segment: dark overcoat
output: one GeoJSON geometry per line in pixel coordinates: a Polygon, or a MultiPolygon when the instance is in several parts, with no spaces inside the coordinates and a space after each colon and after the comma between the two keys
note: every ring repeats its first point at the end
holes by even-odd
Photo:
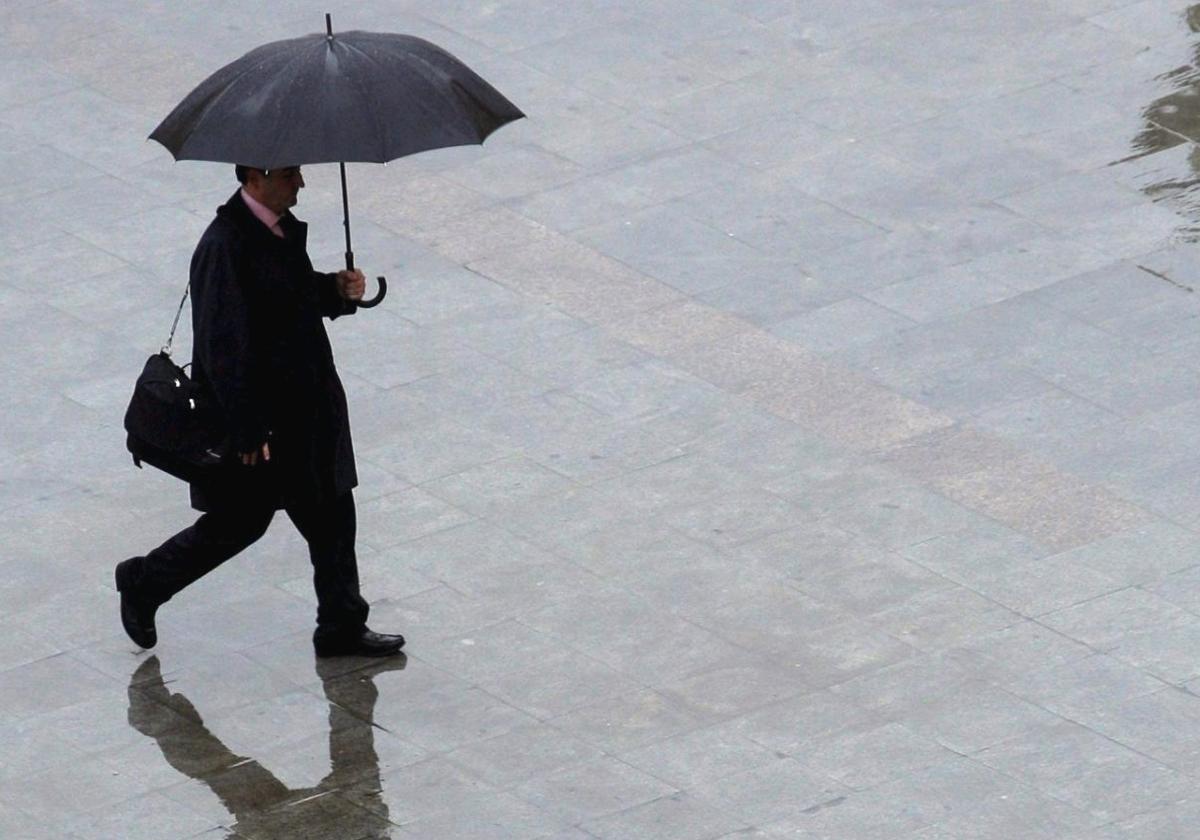
{"type": "Polygon", "coordinates": [[[287,212],[279,221],[286,237],[278,237],[254,215],[238,191],[222,206],[196,246],[190,269],[193,328],[193,379],[213,394],[227,429],[231,463],[220,479],[191,485],[192,506],[204,512],[228,505],[267,504],[277,509],[295,504],[320,503],[355,487],[357,480],[346,401],[322,318],[354,313],[358,307],[338,294],[335,274],[315,272],[306,251],[307,226],[287,212]],[[242,466],[235,453],[258,451],[269,441],[271,461],[253,466],[242,466]]]}

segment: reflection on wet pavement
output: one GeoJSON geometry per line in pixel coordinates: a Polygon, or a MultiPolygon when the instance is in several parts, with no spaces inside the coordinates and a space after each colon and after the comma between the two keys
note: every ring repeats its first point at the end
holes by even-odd
{"type": "Polygon", "coordinates": [[[1143,112],[1146,125],[1132,142],[1134,154],[1115,163],[1122,164],[1176,149],[1176,154],[1151,159],[1154,163],[1138,174],[1142,190],[1155,201],[1165,200],[1192,221],[1180,227],[1179,239],[1191,242],[1200,238],[1200,194],[1196,191],[1200,180],[1200,85],[1200,4],[1193,4],[1181,16],[1189,31],[1196,36],[1190,62],[1161,74],[1154,80],[1170,87],[1170,92],[1154,100],[1143,112]]]}
{"type": "Polygon", "coordinates": [[[163,678],[158,656],[151,656],[132,674],[128,689],[130,725],[156,742],[163,756],[173,769],[208,786],[233,818],[228,838],[279,840],[338,837],[384,840],[391,837],[387,806],[383,798],[379,762],[375,749],[373,715],[378,692],[373,679],[379,674],[404,669],[407,659],[403,655],[371,663],[347,674],[343,664],[317,660],[317,668],[329,706],[329,771],[315,786],[289,788],[258,760],[233,753],[205,725],[201,714],[183,693],[172,692],[163,678]]]}

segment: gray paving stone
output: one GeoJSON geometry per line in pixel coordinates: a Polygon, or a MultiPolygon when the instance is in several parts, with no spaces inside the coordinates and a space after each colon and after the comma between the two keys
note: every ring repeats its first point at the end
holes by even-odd
{"type": "Polygon", "coordinates": [[[803,189],[803,184],[778,178],[775,173],[763,172],[748,175],[734,184],[709,189],[678,198],[670,206],[775,258],[805,262],[881,234],[884,229],[845,209],[815,198],[803,189]]]}
{"type": "Polygon", "coordinates": [[[627,267],[588,248],[560,237],[537,243],[517,252],[483,259],[470,264],[471,269],[539,302],[549,303],[567,314],[589,321],[602,323],[621,319],[678,298],[678,294],[666,286],[631,270],[627,267]]]}
{"type": "Polygon", "coordinates": [[[729,726],[753,741],[774,750],[781,755],[790,754],[802,756],[807,745],[826,739],[834,739],[859,729],[877,727],[885,722],[882,717],[859,706],[848,699],[824,690],[797,696],[742,717],[729,726]]]}
{"type": "Polygon", "coordinates": [[[632,108],[648,106],[661,109],[676,98],[719,83],[723,80],[701,65],[681,62],[670,56],[660,55],[652,57],[641,56],[618,61],[602,70],[585,75],[576,81],[577,86],[607,100],[632,108]],[[635,91],[649,92],[640,98],[635,91]]]}
{"type": "Polygon", "coordinates": [[[582,173],[577,165],[535,147],[518,147],[488,154],[463,165],[443,171],[442,175],[450,181],[494,199],[508,199],[554,187],[572,180],[582,173]]]}
{"type": "Polygon", "coordinates": [[[1192,532],[1166,522],[1151,522],[1144,526],[1127,531],[1068,552],[1066,557],[1078,560],[1097,570],[1126,584],[1145,584],[1160,578],[1168,578],[1178,573],[1186,574],[1195,568],[1196,551],[1195,536],[1192,532]]]}
{"type": "MultiPolygon", "coordinates": [[[[480,464],[511,456],[513,449],[500,440],[492,439],[443,416],[438,418],[435,412],[436,422],[407,424],[398,431],[393,428],[392,440],[374,441],[368,437],[361,448],[375,465],[409,483],[415,484],[455,474],[480,464]]],[[[436,398],[428,397],[428,401],[438,405],[436,398]]],[[[427,388],[425,393],[430,394],[432,389],[427,388]]]]}
{"type": "Polygon", "coordinates": [[[578,650],[644,683],[682,677],[713,661],[737,659],[739,649],[706,630],[682,619],[664,614],[654,606],[614,587],[571,598],[527,616],[523,620],[534,628],[560,639],[578,650]]]}
{"type": "Polygon", "coordinates": [[[1001,199],[1001,204],[1035,221],[1046,224],[1060,224],[1078,221],[1080,217],[1096,218],[1140,204],[1140,198],[1135,191],[1117,184],[1109,173],[1095,172],[1069,175],[1062,178],[1001,199]]]}
{"type": "Polygon", "coordinates": [[[671,737],[648,746],[629,751],[621,756],[623,760],[681,789],[694,787],[698,784],[717,781],[778,760],[778,754],[752,741],[736,731],[734,725],[720,724],[671,737]]]}
{"type": "Polygon", "coordinates": [[[570,82],[589,71],[605,67],[617,61],[636,57],[652,38],[652,33],[636,21],[624,17],[611,26],[589,25],[565,35],[548,39],[515,53],[523,62],[554,75],[565,76],[570,82]]]}
{"type": "Polygon", "coordinates": [[[500,794],[492,796],[479,797],[463,804],[462,808],[429,816],[404,824],[401,830],[404,837],[425,838],[433,839],[450,836],[483,840],[487,838],[519,838],[531,836],[531,832],[539,832],[554,824],[545,812],[509,794],[500,794]]]}
{"type": "MultiPolygon", "coordinates": [[[[756,169],[770,169],[784,165],[797,158],[816,155],[840,142],[835,133],[815,125],[804,118],[803,114],[777,114],[755,120],[748,125],[703,140],[701,145],[720,154],[724,154],[742,165],[756,169]]],[[[760,60],[763,53],[756,50],[748,52],[750,60],[760,60]]],[[[728,60],[731,54],[725,53],[723,57],[728,60]]]]}
{"type": "Polygon", "coordinates": [[[532,778],[574,767],[600,755],[599,751],[576,738],[543,723],[531,726],[519,728],[503,735],[457,749],[447,755],[449,760],[462,766],[498,789],[513,788],[532,778]]]}
{"type": "Polygon", "coordinates": [[[49,822],[43,817],[33,817],[7,805],[2,805],[0,809],[0,827],[15,836],[37,840],[62,836],[62,829],[49,822]]]}
{"type": "Polygon", "coordinates": [[[787,657],[760,657],[739,652],[731,653],[718,649],[711,660],[696,664],[680,677],[666,676],[659,684],[662,692],[713,718],[726,718],[747,713],[781,698],[806,692],[815,684],[812,674],[801,662],[792,661],[787,657]]]}
{"type": "Polygon", "coordinates": [[[903,282],[865,293],[865,297],[914,321],[925,321],[996,302],[1018,294],[1015,290],[969,269],[956,267],[927,276],[903,282]]]}
{"type": "Polygon", "coordinates": [[[970,640],[947,652],[959,665],[981,678],[1010,690],[1016,685],[1024,685],[1037,674],[1047,673],[1057,666],[1069,670],[1094,655],[1093,649],[1032,620],[1028,620],[970,640]]]}
{"type": "Polygon", "coordinates": [[[635,836],[656,840],[691,837],[717,837],[748,825],[724,810],[709,805],[698,798],[684,792],[661,798],[608,817],[583,823],[584,829],[602,839],[635,836]]]}
{"type": "Polygon", "coordinates": [[[1188,822],[1193,818],[1196,808],[1194,801],[1177,802],[1159,809],[1124,820],[1114,825],[1114,836],[1132,838],[1136,840],[1153,840],[1172,836],[1180,831],[1186,831],[1188,822]]]}
{"type": "Polygon", "coordinates": [[[1032,397],[979,411],[973,418],[981,427],[1021,446],[1033,449],[1054,461],[1060,461],[1065,455],[1104,431],[1105,427],[1118,421],[1119,415],[1078,396],[1054,388],[1032,397]]]}
{"type": "Polygon", "coordinates": [[[402,235],[413,229],[429,229],[494,203],[479,193],[436,174],[409,171],[401,180],[393,176],[378,181],[374,189],[355,195],[357,212],[370,218],[383,228],[402,235]]]}
{"type": "Polygon", "coordinates": [[[1101,535],[1107,536],[1147,522],[1151,518],[1150,513],[1115,495],[1102,485],[1094,485],[1044,464],[968,427],[941,429],[926,435],[920,443],[894,448],[888,459],[903,471],[911,470],[925,478],[945,496],[963,506],[978,511],[1041,542],[1065,550],[1091,541],[1101,535]],[[1017,484],[1023,489],[1014,493],[1017,484]]]}
{"type": "Polygon", "coordinates": [[[615,369],[647,360],[647,355],[639,348],[613,339],[599,329],[586,329],[554,336],[550,330],[545,330],[535,341],[517,342],[498,342],[486,351],[527,375],[549,383],[558,388],[568,389],[577,382],[601,375],[615,369]]]}
{"type": "Polygon", "coordinates": [[[1010,627],[1019,621],[1019,614],[965,588],[957,587],[920,594],[900,605],[883,610],[870,618],[870,624],[917,648],[928,651],[938,651],[983,634],[1010,627]]]}
{"type": "Polygon", "coordinates": [[[788,422],[763,411],[749,410],[734,403],[727,419],[686,444],[687,449],[719,463],[737,466],[740,471],[765,481],[828,463],[845,456],[840,448],[815,435],[807,433],[788,422]]]}
{"type": "Polygon", "coordinates": [[[388,318],[362,329],[362,339],[340,350],[338,356],[347,371],[377,389],[385,390],[405,385],[452,370],[457,365],[471,364],[479,360],[479,355],[463,344],[459,336],[449,334],[448,330],[415,328],[397,318],[388,318]]]}
{"type": "Polygon", "coordinates": [[[1118,591],[1078,605],[1064,609],[1042,618],[1046,624],[1097,649],[1170,682],[1179,683],[1195,677],[1194,668],[1188,652],[1198,631],[1195,625],[1196,616],[1144,591],[1130,588],[1118,591]]]}
{"type": "Polygon", "coordinates": [[[917,735],[905,725],[894,723],[868,724],[810,739],[794,754],[802,763],[852,789],[861,790],[869,789],[896,777],[925,770],[951,760],[955,754],[928,736],[917,735]]]}
{"type": "Polygon", "coordinates": [[[910,657],[913,653],[911,648],[885,633],[872,631],[844,611],[825,605],[787,587],[769,584],[756,597],[726,604],[696,618],[699,623],[742,647],[765,651],[776,661],[792,670],[806,687],[822,687],[845,681],[854,676],[875,671],[910,657]]]}
{"type": "Polygon", "coordinates": [[[568,91],[548,102],[541,110],[546,128],[539,138],[540,145],[584,167],[591,173],[598,173],[628,165],[636,161],[687,146],[690,142],[687,138],[641,116],[631,115],[624,109],[578,92],[572,93],[568,91]]]}
{"type": "MultiPolygon", "coordinates": [[[[899,164],[899,171],[881,181],[847,187],[843,194],[832,195],[826,199],[845,211],[864,219],[882,231],[917,230],[927,235],[935,242],[941,238],[940,229],[946,221],[971,212],[974,207],[968,198],[922,170],[899,164]]],[[[1011,226],[1015,221],[1011,213],[1004,220],[1011,226]]],[[[1031,228],[1024,228],[1030,236],[1035,235],[1031,228]]],[[[1025,225],[1019,222],[1018,231],[1025,225]]]]}
{"type": "Polygon", "coordinates": [[[460,472],[424,483],[422,488],[459,508],[480,516],[488,515],[496,505],[558,492],[574,485],[570,480],[523,457],[516,456],[465,469],[460,472]]]}
{"type": "Polygon", "coordinates": [[[717,782],[699,785],[695,790],[697,795],[718,804],[729,815],[741,818],[748,823],[768,825],[802,816],[810,809],[843,795],[848,789],[827,776],[809,769],[799,761],[789,758],[782,758],[717,782]]]}
{"type": "Polygon", "coordinates": [[[876,560],[818,568],[796,580],[797,587],[818,601],[835,606],[859,617],[870,616],[923,593],[953,588],[953,582],[891,553],[881,553],[876,560]]]}
{"type": "Polygon", "coordinates": [[[511,617],[509,610],[470,598],[445,585],[438,586],[403,598],[382,601],[372,604],[372,621],[382,626],[385,622],[409,628],[408,635],[431,640],[441,639],[472,631],[511,617]]]}
{"type": "Polygon", "coordinates": [[[581,546],[610,530],[639,529],[656,534],[663,534],[663,526],[647,514],[639,514],[634,503],[614,502],[614,494],[598,492],[594,487],[583,487],[550,497],[507,507],[494,523],[530,542],[566,557],[575,557],[581,546]]]}
{"type": "Polygon", "coordinates": [[[1075,719],[1084,726],[1167,766],[1189,775],[1194,774],[1197,758],[1193,741],[1178,739],[1179,727],[1187,727],[1196,713],[1195,695],[1170,686],[1158,691],[1120,699],[1096,708],[1078,711],[1075,719]]]}
{"type": "Polygon", "coordinates": [[[756,251],[728,233],[693,220],[669,205],[665,208],[655,208],[623,218],[612,224],[586,229],[577,234],[602,252],[686,294],[695,294],[726,285],[737,279],[740,265],[760,257],[756,251]]]}
{"type": "Polygon", "coordinates": [[[687,446],[738,418],[746,416],[756,408],[741,397],[704,384],[702,378],[683,370],[691,364],[676,367],[668,362],[652,363],[647,367],[669,371],[669,375],[688,386],[688,390],[680,389],[681,395],[669,410],[658,412],[638,423],[637,427],[680,449],[681,453],[695,455],[687,446]]]}
{"type": "Polygon", "coordinates": [[[731,266],[732,283],[696,295],[697,300],[742,318],[761,327],[845,298],[845,293],[835,286],[806,274],[795,263],[785,260],[770,259],[731,266]]]}
{"type": "Polygon", "coordinates": [[[1097,708],[1106,707],[1161,690],[1166,686],[1162,680],[1121,662],[1107,654],[1095,654],[1067,663],[1056,663],[1033,668],[1022,676],[1006,682],[1006,687],[1014,693],[1064,716],[1076,718],[1081,711],[1094,713],[1097,708]]]}
{"type": "Polygon", "coordinates": [[[647,429],[608,417],[565,392],[548,392],[532,400],[501,407],[480,418],[479,425],[535,462],[584,485],[595,484],[642,468],[674,459],[684,454],[682,447],[667,442],[647,429]]]}
{"type": "Polygon", "coordinates": [[[791,528],[801,516],[800,511],[793,505],[769,493],[758,491],[743,493],[736,491],[720,497],[691,503],[664,511],[662,520],[672,527],[695,539],[728,548],[791,528]]]}
{"type": "Polygon", "coordinates": [[[849,345],[874,340],[884,335],[906,329],[914,324],[912,320],[884,306],[853,296],[770,325],[770,333],[823,354],[833,353],[849,345]]]}
{"type": "Polygon", "coordinates": [[[808,523],[736,547],[730,553],[744,563],[758,564],[776,571],[790,580],[795,588],[804,590],[806,581],[813,578],[836,577],[846,568],[878,561],[888,553],[886,549],[860,535],[851,533],[823,519],[814,519],[808,523]]]}
{"type": "Polygon", "coordinates": [[[839,478],[813,483],[802,479],[794,485],[789,476],[776,481],[768,488],[801,505],[811,514],[825,518],[838,527],[862,536],[883,547],[897,550],[967,526],[974,517],[970,511],[936,493],[882,470],[866,469],[839,478]]]}
{"type": "Polygon", "coordinates": [[[550,723],[609,753],[618,754],[635,749],[685,731],[699,728],[715,721],[696,710],[651,689],[640,689],[609,698],[552,719],[550,723]]]}
{"type": "Polygon", "coordinates": [[[1189,784],[1181,774],[1073,723],[1062,721],[1033,729],[1013,739],[981,751],[974,756],[981,763],[1006,773],[1107,822],[1118,820],[1186,799],[1189,784]]]}
{"type": "Polygon", "coordinates": [[[511,201],[511,209],[535,222],[560,233],[570,233],[580,229],[612,222],[654,203],[653,199],[648,197],[635,186],[624,180],[617,181],[607,173],[581,177],[569,184],[511,201]]]}
{"type": "Polygon", "coordinates": [[[1024,616],[1036,617],[1078,604],[1123,589],[1124,584],[1096,569],[1086,561],[1074,559],[1069,553],[997,570],[984,571],[972,577],[971,588],[980,594],[1024,616]]]}
{"type": "Polygon", "coordinates": [[[414,487],[373,500],[363,505],[359,513],[360,530],[364,544],[384,548],[471,521],[471,515],[418,488],[414,487]]]}
{"type": "Polygon", "coordinates": [[[688,300],[659,307],[608,328],[612,334],[645,351],[663,355],[671,355],[683,351],[691,344],[713,341],[751,329],[750,325],[739,319],[731,317],[717,310],[688,300]]]}

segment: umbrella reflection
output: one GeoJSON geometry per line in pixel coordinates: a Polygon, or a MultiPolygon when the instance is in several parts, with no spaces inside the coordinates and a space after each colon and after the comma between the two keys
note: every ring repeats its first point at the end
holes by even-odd
{"type": "Polygon", "coordinates": [[[329,743],[330,771],[313,787],[289,788],[257,760],[235,754],[204,725],[203,718],[184,694],[167,689],[157,656],[149,657],[132,675],[128,690],[128,720],[134,728],[155,740],[168,764],[181,773],[206,784],[234,819],[228,838],[250,837],[294,840],[305,837],[338,836],[387,840],[391,837],[387,806],[383,798],[379,762],[374,743],[373,713],[378,693],[373,678],[382,672],[403,669],[406,661],[402,653],[347,673],[343,660],[317,660],[317,668],[329,706],[329,743]]]}

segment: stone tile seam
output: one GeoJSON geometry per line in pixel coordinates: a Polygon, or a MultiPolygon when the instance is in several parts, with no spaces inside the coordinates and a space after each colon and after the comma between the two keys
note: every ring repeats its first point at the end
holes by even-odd
{"type": "MultiPolygon", "coordinates": [[[[1194,774],[1173,766],[1133,746],[1122,742],[1093,727],[1072,718],[1066,714],[1049,710],[1029,700],[1024,700],[1069,724],[1077,727],[1121,749],[1143,758],[1150,764],[1176,773],[1182,777],[1197,778],[1194,774]]],[[[965,757],[984,767],[1038,790],[1042,794],[1060,801],[1081,811],[1078,805],[1068,802],[1009,771],[991,766],[979,760],[978,755],[1003,745],[1018,742],[1027,735],[1019,734],[982,748],[965,757]]],[[[1148,812],[1135,811],[1112,819],[1103,825],[1114,824],[1148,812]]],[[[1087,765],[1087,771],[1102,771],[1106,767],[1102,764],[1087,765]]],[[[1072,781],[1081,781],[1087,773],[1073,777],[1072,781]]]]}

